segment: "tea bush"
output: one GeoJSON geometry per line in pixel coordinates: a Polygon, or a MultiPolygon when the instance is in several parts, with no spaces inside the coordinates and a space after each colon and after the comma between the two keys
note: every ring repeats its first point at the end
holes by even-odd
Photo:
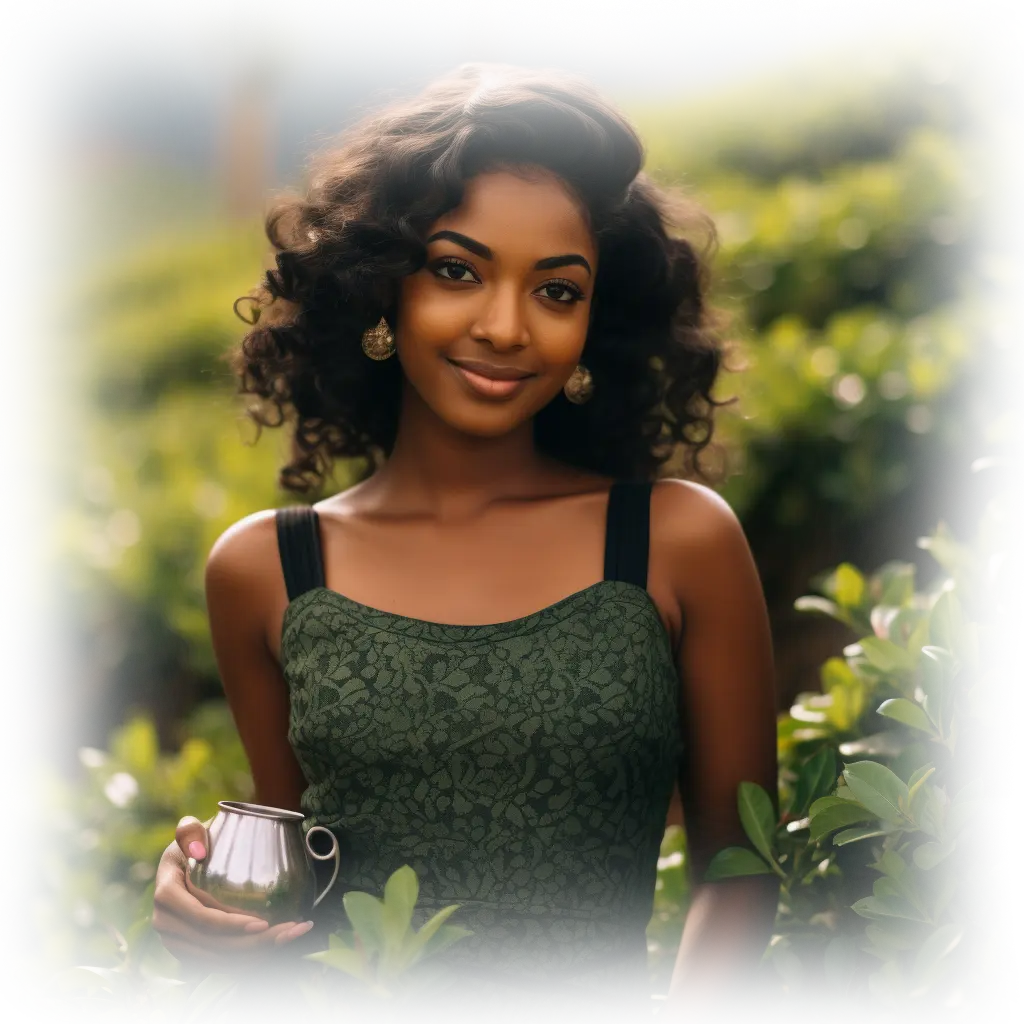
{"type": "MultiPolygon", "coordinates": [[[[799,600],[801,610],[834,616],[861,638],[821,666],[821,693],[804,693],[779,721],[779,818],[768,795],[754,783],[743,783],[737,798],[741,820],[755,850],[734,848],[720,852],[709,867],[710,880],[774,871],[782,882],[775,933],[754,980],[732,1015],[753,1014],[773,1022],[809,1016],[818,1021],[922,1022],[938,1009],[951,1020],[965,1020],[990,994],[1007,944],[1006,922],[986,918],[1008,864],[986,862],[983,823],[996,807],[987,786],[985,730],[1006,728],[1009,670],[995,664],[992,653],[1008,640],[1013,555],[1020,544],[1024,488],[1015,484],[988,501],[972,543],[957,542],[943,521],[921,544],[937,560],[941,571],[925,590],[915,590],[913,564],[890,561],[868,577],[846,562],[817,581],[820,594],[799,600]]],[[[678,937],[669,900],[659,892],[650,929],[654,991],[667,991],[678,937]]],[[[1012,410],[994,422],[988,432],[990,442],[1024,444],[1024,415],[1012,410]]],[[[977,469],[1003,464],[1024,467],[1022,459],[990,457],[976,462],[977,469]]]]}

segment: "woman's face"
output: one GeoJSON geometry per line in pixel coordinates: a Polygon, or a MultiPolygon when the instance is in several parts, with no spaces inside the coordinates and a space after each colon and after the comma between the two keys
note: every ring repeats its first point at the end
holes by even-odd
{"type": "Polygon", "coordinates": [[[487,172],[468,181],[462,204],[439,219],[427,232],[427,261],[425,267],[402,282],[396,328],[397,353],[409,384],[436,415],[458,430],[478,436],[499,436],[527,421],[556,396],[580,360],[586,337],[597,262],[595,244],[578,203],[555,176],[539,169],[526,176],[506,171],[487,172]]]}

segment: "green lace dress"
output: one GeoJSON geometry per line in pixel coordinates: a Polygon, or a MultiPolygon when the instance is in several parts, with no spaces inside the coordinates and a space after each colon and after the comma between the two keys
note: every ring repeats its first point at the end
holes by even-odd
{"type": "Polygon", "coordinates": [[[308,784],[301,803],[309,823],[328,827],[340,840],[342,859],[338,883],[319,909],[331,927],[344,921],[340,895],[354,889],[381,895],[386,877],[403,864],[411,865],[420,877],[420,919],[451,902],[462,905],[452,920],[475,933],[439,955],[442,973],[464,985],[647,995],[645,928],[651,913],[660,842],[681,751],[678,678],[665,629],[646,590],[650,484],[618,482],[609,497],[604,580],[523,618],[489,625],[445,625],[375,610],[324,587],[316,513],[299,507],[278,512],[279,543],[290,600],[283,621],[281,660],[290,693],[290,740],[308,784]]]}

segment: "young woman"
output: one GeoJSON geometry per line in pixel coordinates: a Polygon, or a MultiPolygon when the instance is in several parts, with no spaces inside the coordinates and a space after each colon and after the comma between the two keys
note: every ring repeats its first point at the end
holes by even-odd
{"type": "MultiPolygon", "coordinates": [[[[307,195],[281,205],[267,223],[278,260],[253,300],[257,319],[235,356],[243,391],[264,400],[254,415],[265,425],[289,424],[295,441],[281,481],[299,494],[321,488],[337,458],[363,466],[361,482],[311,507],[251,515],[224,533],[209,557],[206,580],[212,635],[225,690],[249,758],[259,803],[297,809],[338,836],[344,856],[336,891],[380,891],[389,874],[406,862],[419,874],[422,911],[459,902],[458,922],[475,933],[442,955],[456,979],[497,992],[528,988],[646,994],[646,937],[661,839],[674,786],[681,792],[694,894],[672,987],[678,992],[729,986],[756,962],[770,934],[777,892],[763,877],[704,884],[703,871],[716,850],[745,842],[735,799],[741,780],[775,788],[775,719],[770,642],[761,587],[742,531],[729,507],[706,486],[667,474],[699,475],[697,456],[710,438],[720,350],[708,316],[703,256],[671,223],[669,198],[641,173],[642,146],[630,125],[586,86],[557,76],[471,66],[360,125],[316,167],[307,195]]],[[[154,923],[170,950],[182,957],[248,958],[303,935],[311,921],[275,926],[205,906],[184,884],[185,857],[206,855],[203,827],[186,818],[158,868],[154,923]]],[[[325,928],[341,919],[340,896],[321,905],[325,928]]]]}

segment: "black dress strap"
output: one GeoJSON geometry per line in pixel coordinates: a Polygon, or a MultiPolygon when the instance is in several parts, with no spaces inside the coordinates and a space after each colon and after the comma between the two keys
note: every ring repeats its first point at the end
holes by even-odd
{"type": "Polygon", "coordinates": [[[325,586],[319,531],[318,515],[314,509],[304,506],[278,509],[275,516],[280,558],[287,589],[288,598],[291,602],[301,594],[313,588],[325,586]]]}
{"type": "Polygon", "coordinates": [[[606,534],[604,579],[635,583],[646,590],[649,553],[650,503],[653,484],[649,481],[616,481],[611,487],[608,503],[606,534]]]}

